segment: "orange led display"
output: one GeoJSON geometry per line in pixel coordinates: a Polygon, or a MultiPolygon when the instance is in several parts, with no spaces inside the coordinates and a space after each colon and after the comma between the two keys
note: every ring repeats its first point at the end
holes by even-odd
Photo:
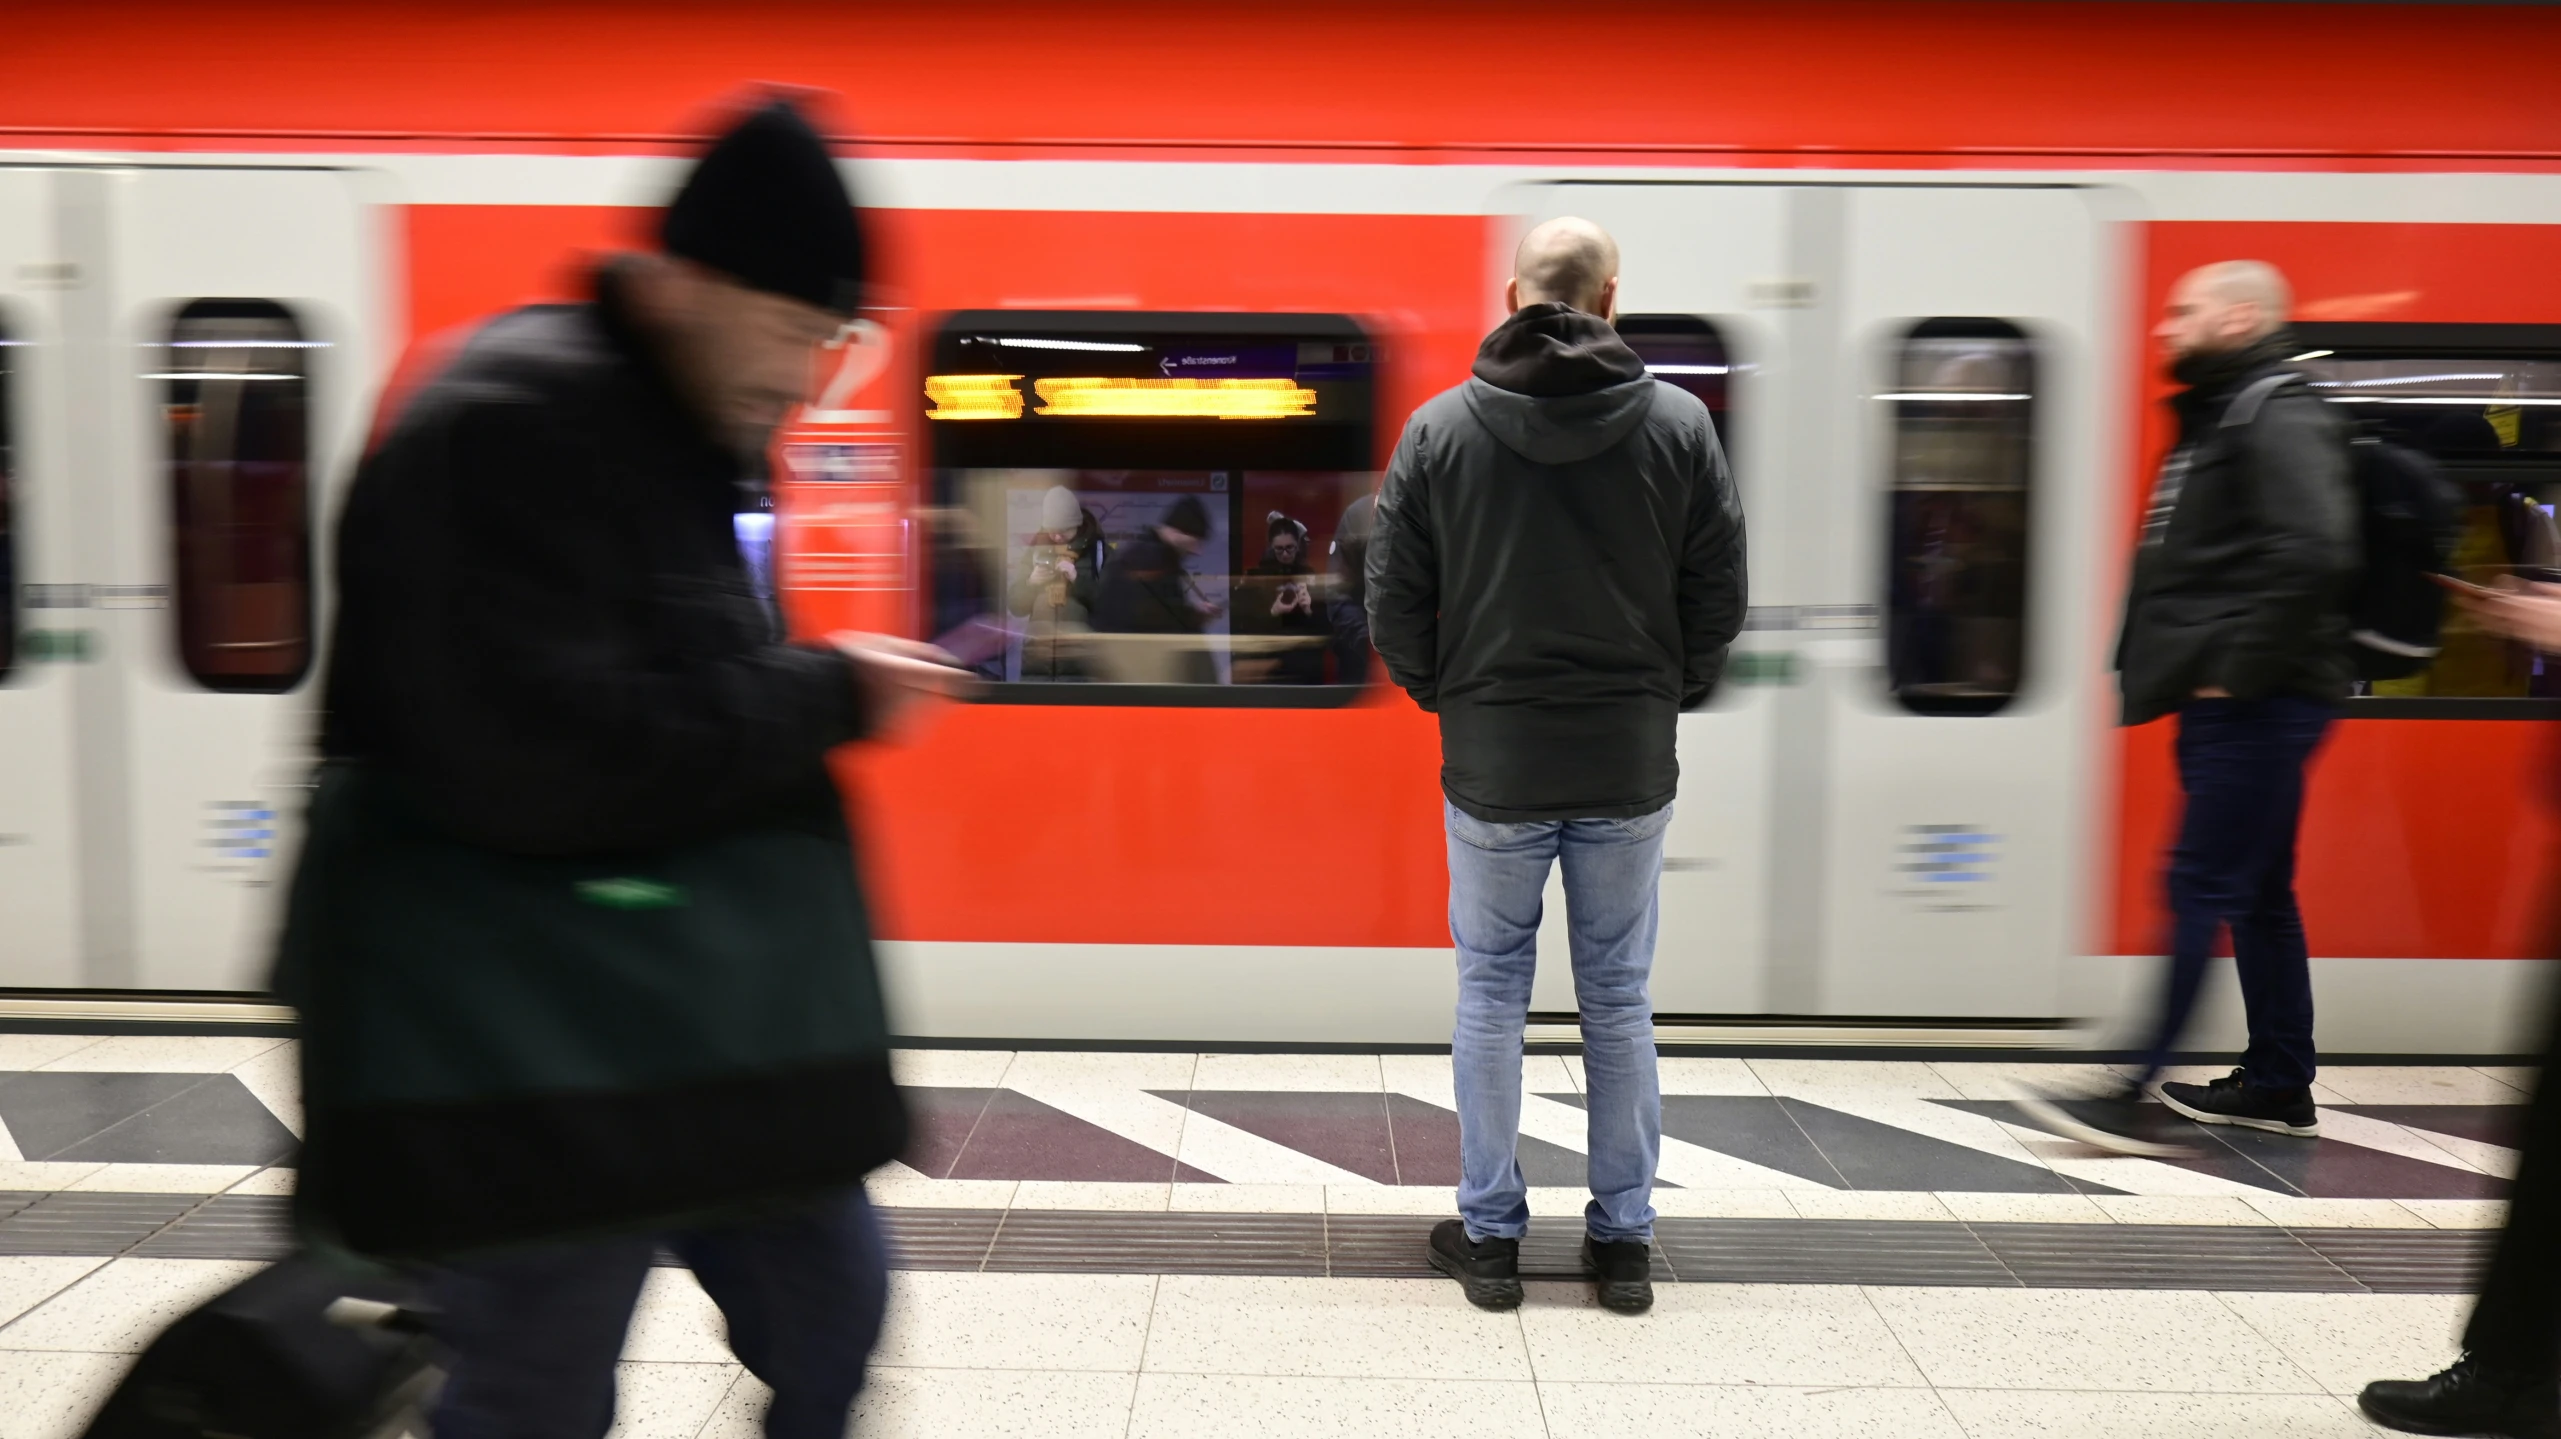
{"type": "Polygon", "coordinates": [[[1095,418],[1150,417],[1253,420],[1313,416],[1318,394],[1286,378],[1222,378],[1076,377],[1036,379],[1033,388],[1041,403],[1038,415],[1095,418]]]}
{"type": "Polygon", "coordinates": [[[935,407],[925,413],[928,420],[996,420],[1020,418],[1024,411],[1024,396],[1014,385],[1021,375],[936,375],[925,379],[926,394],[935,407]]]}

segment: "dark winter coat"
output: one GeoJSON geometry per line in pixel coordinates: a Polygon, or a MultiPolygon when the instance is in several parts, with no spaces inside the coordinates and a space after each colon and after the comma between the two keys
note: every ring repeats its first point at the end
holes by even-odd
{"type": "Polygon", "coordinates": [[[2242,701],[2284,694],[2337,701],[2347,694],[2351,675],[2344,596],[2360,562],[2358,517],[2344,427],[2313,390],[2288,383],[2266,397],[2246,424],[2224,425],[2236,396],[2264,377],[2280,372],[2298,344],[2281,332],[2243,351],[2183,362],[2180,375],[2190,386],[2169,401],[2179,429],[2158,481],[2133,570],[2116,658],[2123,696],[2123,723],[2134,726],[2176,711],[2204,688],[2221,688],[2242,701]]]}
{"type": "Polygon", "coordinates": [[[1606,322],[1557,303],[1525,306],[1483,341],[1469,382],[1429,400],[1408,422],[1383,482],[1366,570],[1370,636],[1396,682],[1441,720],[1444,792],[1462,811],[1491,822],[1640,816],[1669,803],[1676,789],[1675,716],[1707,702],[1746,611],[1745,544],[1740,505],[1708,412],[1694,396],[1654,380],[1606,322]]]}
{"type": "Polygon", "coordinates": [[[696,424],[634,332],[609,271],[593,303],[532,307],[494,319],[410,402],[357,474],[339,532],[340,598],[327,685],[323,772],[289,908],[277,987],[302,1008],[308,1132],[297,1204],[302,1218],[361,1250],[408,1255],[651,1224],[843,1188],[903,1147],[906,1122],[887,1068],[887,1030],[842,802],[825,763],[828,750],[865,732],[867,704],[847,660],[827,647],[787,643],[751,586],[735,538],[742,463],[696,424]]]}

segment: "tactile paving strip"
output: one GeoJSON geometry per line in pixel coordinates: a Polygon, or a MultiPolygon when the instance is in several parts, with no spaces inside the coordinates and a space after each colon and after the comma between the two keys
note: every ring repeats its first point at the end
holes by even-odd
{"type": "MultiPolygon", "coordinates": [[[[1657,1222],[1656,1281],[2432,1293],[2469,1293],[2497,1237],[2488,1231],[1666,1218],[1657,1222]]],[[[1428,1278],[1429,1216],[879,1208],[897,1268],[1017,1272],[1113,1272],[1428,1278]]],[[[75,1255],[266,1260],[290,1250],[289,1200],[274,1196],[0,1192],[0,1255],[75,1255]]],[[[1534,1220],[1521,1254],[1525,1278],[1580,1279],[1579,1220],[1534,1220]]]]}

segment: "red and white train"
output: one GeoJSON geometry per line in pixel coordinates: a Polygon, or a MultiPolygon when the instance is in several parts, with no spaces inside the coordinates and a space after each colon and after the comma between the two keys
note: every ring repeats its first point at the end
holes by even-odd
{"type": "MultiPolygon", "coordinates": [[[[879,308],[782,448],[772,532],[788,612],[806,630],[857,623],[932,636],[983,610],[991,690],[914,741],[845,756],[903,1031],[919,1035],[1190,1042],[1421,1042],[1445,1037],[1451,996],[1433,720],[1337,658],[1283,686],[1230,634],[1191,686],[1088,659],[1085,683],[1039,678],[1008,595],[1052,487],[1123,534],[1172,494],[1200,495],[1215,524],[1194,578],[1210,594],[1255,563],[1272,509],[1305,522],[1315,569],[1413,404],[1463,376],[1520,224],[1579,212],[1618,234],[1630,333],[1719,407],[1750,518],[1753,620],[1717,701],[1684,721],[1655,994],[1664,1025],[1702,1034],[2004,1040],[2123,1010],[2158,944],[2155,868],[2176,805],[2165,726],[2117,732],[2107,660],[2127,548],[2162,435],[2147,320],[2173,276],[2217,257],[2269,259],[2295,283],[2308,371],[2359,418],[2435,446],[2475,500],[2464,564],[2547,563],[2561,474],[2561,13],[2534,7],[2048,4],[1045,6],[357,7],[237,1],[12,11],[0,123],[0,985],[34,1011],[68,991],[256,991],[306,768],[335,503],[389,381],[479,314],[577,290],[580,252],[633,244],[683,164],[685,122],[746,79],[828,89],[884,262],[879,308]],[[1200,372],[1253,377],[1306,399],[1253,419],[1160,422],[1060,403],[1044,380],[1200,372]]],[[[2561,709],[2534,658],[2461,634],[2429,675],[2356,700],[2317,766],[2299,871],[2331,1049],[2503,1051],[2540,944],[2550,818],[2540,719],[2561,709]]],[[[1561,966],[1549,966],[1538,1007],[1571,1010],[1561,966]]]]}

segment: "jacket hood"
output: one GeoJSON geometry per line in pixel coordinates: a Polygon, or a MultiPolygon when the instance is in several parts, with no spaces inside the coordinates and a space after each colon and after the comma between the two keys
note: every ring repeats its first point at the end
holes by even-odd
{"type": "Polygon", "coordinates": [[[1470,410],[1496,439],[1525,458],[1542,464],[1569,463],[1596,456],[1621,442],[1641,424],[1652,403],[1654,383],[1642,363],[1606,321],[1553,301],[1520,308],[1484,340],[1463,393],[1470,410]]]}

